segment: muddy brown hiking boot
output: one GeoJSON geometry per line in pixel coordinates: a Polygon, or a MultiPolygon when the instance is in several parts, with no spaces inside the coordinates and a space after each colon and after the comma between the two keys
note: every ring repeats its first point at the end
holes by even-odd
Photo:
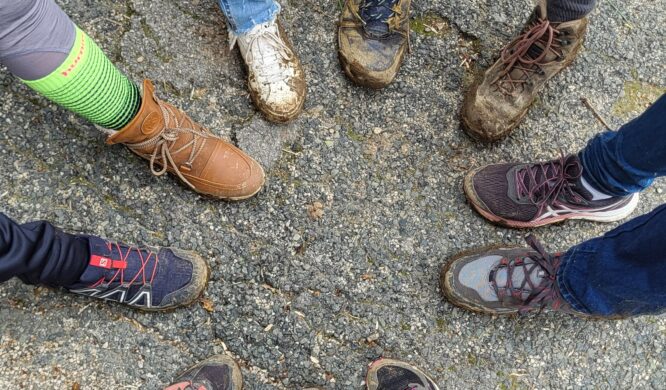
{"type": "Polygon", "coordinates": [[[110,136],[107,141],[108,144],[124,143],[132,152],[150,161],[151,172],[159,177],[169,171],[196,192],[228,200],[239,200],[248,198],[256,194],[264,184],[264,172],[259,164],[239,149],[217,137],[208,130],[192,120],[183,112],[175,107],[158,99],[155,94],[153,84],[145,79],[141,109],[127,126],[110,136]]]}
{"type": "Polygon", "coordinates": [[[549,22],[546,17],[546,2],[542,0],[536,8],[522,32],[501,51],[500,57],[471,88],[465,97],[461,116],[463,127],[471,137],[485,141],[495,141],[507,136],[520,122],[548,80],[571,63],[582,45],[588,22],[586,18],[560,23],[549,22]]]}
{"type": "Polygon", "coordinates": [[[411,0],[346,0],[339,24],[338,33],[339,57],[343,68],[348,77],[356,83],[363,86],[377,89],[385,87],[393,81],[401,65],[405,52],[409,47],[409,12],[411,0]]]}

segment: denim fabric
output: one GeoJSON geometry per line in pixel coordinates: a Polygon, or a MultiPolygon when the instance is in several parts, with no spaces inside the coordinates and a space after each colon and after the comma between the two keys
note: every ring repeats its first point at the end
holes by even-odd
{"type": "Polygon", "coordinates": [[[88,264],[89,256],[88,239],[64,233],[47,222],[41,221],[20,225],[0,212],[0,283],[17,276],[28,284],[45,284],[55,286],[62,286],[71,284],[77,281],[88,264]]]}
{"type": "Polygon", "coordinates": [[[600,237],[589,240],[568,250],[564,255],[557,277],[558,285],[564,299],[576,310],[597,316],[626,316],[662,313],[666,307],[666,205],[662,205],[649,213],[633,219],[600,237]]]}
{"type": "Polygon", "coordinates": [[[641,191],[650,185],[655,177],[666,175],[666,94],[662,96],[641,115],[623,126],[616,132],[610,131],[602,133],[593,138],[579,154],[584,170],[583,175],[586,180],[598,190],[609,195],[622,196],[641,191]]]}
{"type": "Polygon", "coordinates": [[[235,34],[242,34],[248,32],[256,25],[268,22],[274,19],[280,10],[280,6],[278,2],[274,0],[219,0],[219,4],[222,10],[225,15],[230,28],[235,34]]]}

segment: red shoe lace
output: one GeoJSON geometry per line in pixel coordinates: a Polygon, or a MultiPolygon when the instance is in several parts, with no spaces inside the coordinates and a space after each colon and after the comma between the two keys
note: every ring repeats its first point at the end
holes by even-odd
{"type": "Polygon", "coordinates": [[[144,251],[137,247],[132,246],[128,246],[126,252],[124,252],[118,243],[112,243],[107,241],[106,243],[110,253],[113,253],[114,244],[120,257],[118,261],[127,265],[127,260],[132,252],[136,252],[138,255],[141,262],[141,266],[137,273],[127,282],[125,280],[125,267],[117,267],[115,273],[110,280],[106,281],[106,277],[103,277],[91,286],[89,287],[93,288],[98,286],[103,283],[108,284],[115,282],[128,287],[132,285],[140,278],[142,285],[151,284],[155,277],[159,260],[159,256],[151,251],[145,250],[148,254],[144,258],[144,251]],[[150,272],[150,276],[148,279],[147,277],[146,267],[154,256],[154,263],[150,272]]]}

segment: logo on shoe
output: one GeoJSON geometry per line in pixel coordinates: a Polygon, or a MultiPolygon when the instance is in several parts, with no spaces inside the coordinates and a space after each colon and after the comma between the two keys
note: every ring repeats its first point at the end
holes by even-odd
{"type": "Polygon", "coordinates": [[[102,256],[96,255],[92,255],[90,259],[90,265],[97,267],[108,269],[123,269],[127,268],[127,262],[122,260],[115,260],[102,256]]]}
{"type": "Polygon", "coordinates": [[[84,54],[85,50],[85,35],[81,33],[83,36],[81,40],[81,44],[78,55],[77,56],[72,64],[64,71],[62,73],[63,76],[66,77],[70,74],[79,63],[81,60],[84,54]]]}

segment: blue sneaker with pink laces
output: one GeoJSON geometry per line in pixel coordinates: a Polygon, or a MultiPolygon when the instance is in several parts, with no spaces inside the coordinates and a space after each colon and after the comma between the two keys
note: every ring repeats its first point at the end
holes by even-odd
{"type": "Polygon", "coordinates": [[[65,287],[70,292],[116,302],[142,310],[155,311],[166,310],[192,303],[201,295],[208,281],[209,273],[207,263],[196,253],[168,247],[138,247],[110,241],[94,236],[86,236],[89,243],[89,254],[88,265],[77,283],[65,287]]]}

